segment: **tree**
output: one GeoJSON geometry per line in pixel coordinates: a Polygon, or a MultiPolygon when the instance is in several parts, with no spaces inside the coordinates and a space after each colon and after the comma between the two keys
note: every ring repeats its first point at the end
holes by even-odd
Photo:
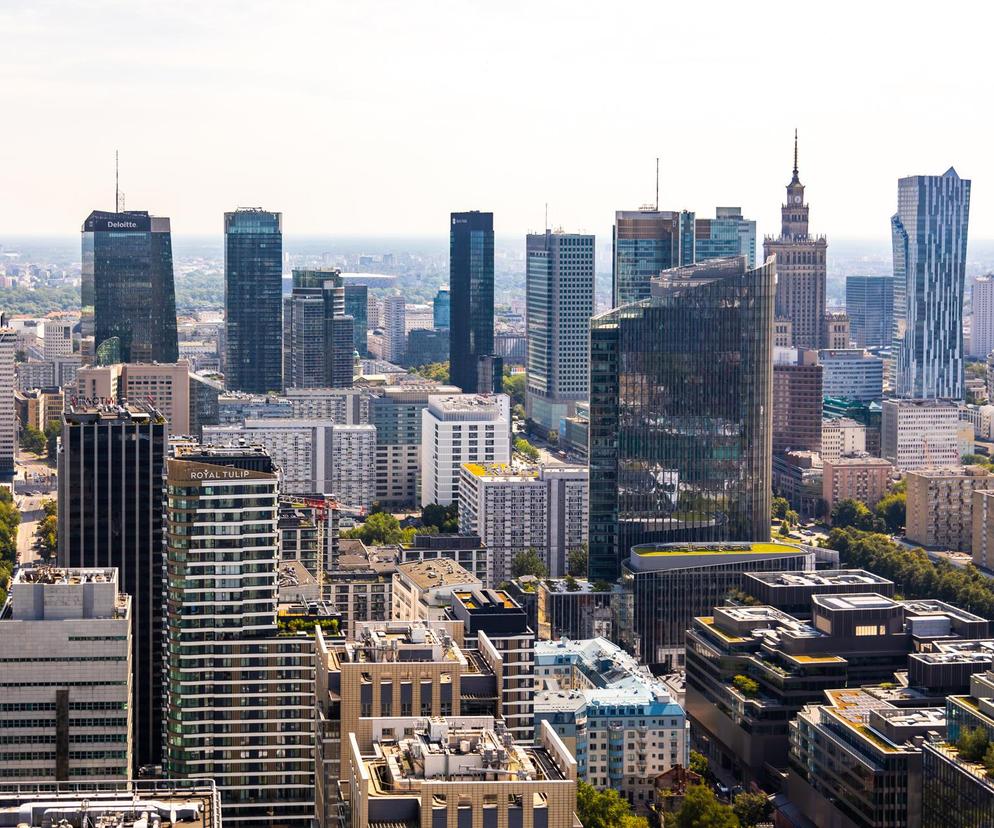
{"type": "Polygon", "coordinates": [[[43,557],[54,557],[57,551],[58,526],[57,511],[57,502],[53,499],[47,499],[41,503],[44,514],[43,519],[39,521],[35,531],[35,537],[38,548],[43,557]]]}
{"type": "Polygon", "coordinates": [[[411,372],[430,379],[443,383],[448,383],[450,374],[450,363],[446,360],[445,362],[431,363],[413,368],[412,367],[411,372]]]}
{"type": "Polygon", "coordinates": [[[567,591],[572,592],[578,591],[580,588],[579,584],[576,579],[571,575],[567,575],[565,579],[565,587],[567,591]]]}
{"type": "Polygon", "coordinates": [[[987,772],[988,776],[994,776],[994,744],[990,744],[987,749],[983,758],[982,762],[984,765],[987,772]]]}
{"type": "Polygon", "coordinates": [[[904,529],[906,518],[906,492],[898,492],[885,495],[875,506],[876,515],[884,521],[888,530],[892,533],[896,533],[904,529]]]}
{"type": "Polygon", "coordinates": [[[845,499],[836,503],[831,512],[831,525],[844,528],[853,527],[865,531],[882,532],[886,527],[884,520],[875,516],[863,502],[853,499],[845,499]]]}
{"type": "Polygon", "coordinates": [[[738,674],[733,677],[732,682],[733,686],[737,688],[741,693],[747,697],[753,697],[757,695],[759,688],[758,682],[744,675],[738,674]]]}
{"type": "Polygon", "coordinates": [[[33,426],[29,424],[24,426],[21,433],[20,444],[22,448],[36,454],[40,454],[44,452],[46,447],[46,441],[45,434],[33,426]]]}
{"type": "Polygon", "coordinates": [[[58,438],[60,437],[62,432],[61,423],[55,420],[51,420],[46,426],[44,434],[46,439],[46,443],[47,453],[50,460],[54,460],[57,455],[58,438]]]}
{"type": "Polygon", "coordinates": [[[458,532],[458,503],[454,502],[447,506],[436,504],[430,504],[422,507],[421,522],[423,527],[436,527],[437,531],[441,533],[453,534],[458,532]]]}
{"type": "Polygon", "coordinates": [[[765,794],[758,792],[744,792],[737,795],[734,799],[732,805],[733,810],[743,828],[752,828],[759,823],[767,820],[772,809],[768,798],[765,794]]]}
{"type": "Polygon", "coordinates": [[[961,729],[960,735],[956,742],[956,747],[961,758],[969,762],[981,762],[988,752],[990,745],[990,740],[987,732],[983,727],[971,728],[965,727],[961,729]]]}
{"type": "Polygon", "coordinates": [[[567,567],[569,574],[575,577],[586,577],[588,566],[588,550],[587,543],[583,542],[580,546],[570,550],[567,560],[567,567]]]}
{"type": "Polygon", "coordinates": [[[533,548],[517,553],[512,560],[511,569],[512,577],[516,578],[526,575],[531,575],[540,578],[545,578],[547,575],[547,568],[543,560],[533,548]]]}
{"type": "Polygon", "coordinates": [[[522,372],[513,374],[505,370],[503,381],[503,392],[509,396],[512,406],[520,405],[524,407],[526,400],[526,396],[525,392],[527,379],[526,374],[522,372]]]}
{"type": "Polygon", "coordinates": [[[404,540],[404,534],[397,519],[392,514],[380,512],[369,516],[363,524],[353,529],[342,532],[342,537],[361,540],[365,545],[382,545],[401,544],[404,540]]]}
{"type": "Polygon", "coordinates": [[[772,517],[776,519],[783,519],[790,508],[789,502],[786,498],[778,496],[774,496],[772,500],[772,517]]]}
{"type": "Polygon", "coordinates": [[[628,802],[613,788],[599,790],[584,781],[579,781],[577,785],[577,815],[584,828],[647,828],[648,824],[644,817],[635,816],[628,802]]]}
{"type": "Polygon", "coordinates": [[[690,750],[689,767],[691,771],[703,777],[707,776],[709,769],[709,763],[707,757],[703,754],[695,750],[690,750]]]}
{"type": "Polygon", "coordinates": [[[523,438],[517,438],[514,442],[514,450],[525,456],[533,462],[538,461],[540,457],[540,452],[526,440],[523,438]]]}
{"type": "Polygon", "coordinates": [[[681,806],[676,812],[674,823],[677,828],[741,828],[739,820],[732,808],[719,802],[711,789],[702,785],[693,785],[688,788],[681,806]]]}

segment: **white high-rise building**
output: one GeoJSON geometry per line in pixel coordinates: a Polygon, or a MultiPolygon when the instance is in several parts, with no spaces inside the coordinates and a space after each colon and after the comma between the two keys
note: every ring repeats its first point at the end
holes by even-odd
{"type": "Polygon", "coordinates": [[[15,572],[6,605],[0,615],[0,650],[4,662],[0,672],[0,735],[0,778],[19,783],[70,781],[87,783],[123,781],[131,778],[133,734],[131,597],[118,591],[118,570],[113,568],[58,568],[47,566],[28,566],[15,572]]]}
{"type": "Polygon", "coordinates": [[[546,230],[545,234],[528,234],[526,241],[526,316],[528,353],[527,366],[527,413],[529,418],[546,429],[558,432],[560,420],[575,413],[575,402],[587,399],[589,379],[589,322],[594,310],[595,236],[546,230]]]}
{"type": "Polygon", "coordinates": [[[971,291],[971,302],[972,312],[970,346],[970,354],[975,357],[985,359],[994,349],[994,276],[989,274],[976,277],[973,281],[971,291]]]}
{"type": "Polygon", "coordinates": [[[822,424],[821,457],[823,461],[836,461],[843,456],[864,453],[866,449],[866,426],[854,420],[844,417],[823,419],[822,424]]]}
{"type": "Polygon", "coordinates": [[[883,401],[881,427],[881,455],[893,464],[898,471],[957,466],[961,464],[961,454],[958,437],[961,424],[958,404],[947,400],[923,400],[891,399],[883,401]]]}
{"type": "Polygon", "coordinates": [[[287,388],[284,396],[292,405],[292,417],[296,419],[316,419],[327,420],[337,424],[364,424],[370,421],[370,391],[365,388],[287,388]]]}
{"type": "Polygon", "coordinates": [[[243,425],[205,426],[203,430],[203,442],[220,446],[250,445],[255,444],[264,446],[282,471],[284,492],[296,494],[318,494],[334,496],[344,507],[369,509],[375,497],[376,461],[376,428],[371,425],[339,425],[326,420],[264,418],[245,420],[243,425]]]}
{"type": "Polygon", "coordinates": [[[0,474],[8,474],[14,471],[16,433],[16,417],[14,397],[15,387],[15,359],[17,344],[17,332],[10,328],[0,328],[0,474]]]}
{"type": "Polygon", "coordinates": [[[514,556],[532,549],[543,559],[551,577],[565,576],[569,553],[587,543],[588,513],[587,509],[588,469],[580,467],[515,468],[505,464],[466,463],[462,466],[459,493],[459,511],[460,533],[479,535],[484,546],[490,550],[491,560],[490,583],[498,584],[511,578],[514,556]]]}
{"type": "Polygon", "coordinates": [[[463,463],[510,463],[510,398],[506,395],[451,394],[429,396],[428,405],[422,411],[421,466],[422,470],[421,505],[437,504],[448,505],[459,499],[460,469],[463,463]]]}
{"type": "Polygon", "coordinates": [[[879,403],[883,396],[884,362],[882,358],[871,355],[861,349],[824,349],[818,352],[818,360],[822,368],[822,392],[824,397],[879,403]]]}
{"type": "Polygon", "coordinates": [[[406,352],[406,332],[405,328],[406,312],[405,297],[397,295],[385,297],[383,301],[383,327],[385,335],[384,350],[382,358],[390,362],[397,363],[402,361],[406,352]]]}
{"type": "Polygon", "coordinates": [[[44,343],[43,352],[45,360],[52,360],[66,356],[71,356],[73,352],[73,328],[78,320],[60,318],[56,319],[46,319],[44,323],[44,343]]]}

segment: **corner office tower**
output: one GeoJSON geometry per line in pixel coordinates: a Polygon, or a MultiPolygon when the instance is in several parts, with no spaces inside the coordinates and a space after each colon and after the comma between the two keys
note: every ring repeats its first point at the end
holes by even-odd
{"type": "Polygon", "coordinates": [[[450,288],[451,316],[450,339],[450,381],[465,393],[488,393],[494,391],[492,387],[482,388],[479,381],[481,360],[494,354],[494,246],[493,213],[471,211],[450,214],[450,288]]]}
{"type": "Polygon", "coordinates": [[[82,230],[82,276],[81,280],[82,334],[84,338],[92,337],[91,361],[103,364],[118,362],[177,362],[178,348],[170,223],[169,217],[152,217],[145,211],[108,212],[94,211],[85,220],[82,230]]]}

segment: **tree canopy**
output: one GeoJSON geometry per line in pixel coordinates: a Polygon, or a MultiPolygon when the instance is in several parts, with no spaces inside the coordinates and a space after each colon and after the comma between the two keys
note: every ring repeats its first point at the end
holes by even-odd
{"type": "Polygon", "coordinates": [[[628,802],[622,798],[617,790],[610,788],[599,790],[584,781],[579,781],[577,787],[577,815],[584,828],[648,828],[647,820],[634,814],[628,802]]]}
{"type": "Polygon", "coordinates": [[[672,825],[676,828],[741,828],[741,824],[732,807],[719,802],[713,791],[704,785],[693,785],[688,788],[681,806],[666,823],[667,828],[672,825]]]}
{"type": "Polygon", "coordinates": [[[422,507],[421,522],[423,527],[434,528],[441,533],[453,534],[459,532],[458,521],[458,501],[446,506],[435,504],[430,504],[422,507]]]}
{"type": "Polygon", "coordinates": [[[512,577],[517,578],[526,575],[531,575],[536,577],[543,578],[547,576],[547,567],[539,554],[533,549],[528,549],[517,553],[512,560],[511,569],[512,577]]]}

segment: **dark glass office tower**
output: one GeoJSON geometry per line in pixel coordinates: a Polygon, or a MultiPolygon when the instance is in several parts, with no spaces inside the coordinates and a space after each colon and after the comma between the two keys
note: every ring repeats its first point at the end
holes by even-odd
{"type": "Polygon", "coordinates": [[[893,276],[870,276],[860,275],[846,277],[846,313],[849,317],[851,338],[858,347],[872,347],[890,345],[893,339],[893,276]]]}
{"type": "Polygon", "coordinates": [[[616,307],[648,297],[650,293],[650,281],[666,269],[695,263],[695,213],[685,211],[662,211],[649,207],[634,211],[617,211],[613,232],[612,289],[613,305],[616,307]]]}
{"type": "Polygon", "coordinates": [[[480,357],[493,355],[494,341],[494,248],[493,213],[471,211],[451,214],[450,235],[450,290],[451,312],[450,341],[450,381],[466,393],[489,392],[490,388],[479,388],[478,383],[480,357]]]}
{"type": "Polygon", "coordinates": [[[354,318],[345,314],[345,292],[340,271],[330,270],[294,270],[292,294],[284,300],[284,388],[305,388],[322,387],[345,388],[353,386],[354,318]]]}
{"type": "Polygon", "coordinates": [[[771,490],[772,338],[776,271],[772,259],[756,269],[747,268],[745,256],[669,270],[653,281],[651,298],[612,310],[591,320],[589,459],[589,570],[591,579],[614,580],[631,547],[640,543],[697,541],[701,542],[768,540],[771,490]]]}
{"type": "Polygon", "coordinates": [[[117,567],[121,591],[132,595],[133,639],[134,756],[137,767],[161,762],[163,672],[162,668],[163,558],[162,541],[163,483],[167,430],[165,419],[149,406],[115,406],[71,409],[64,415],[59,456],[58,563],[64,567],[117,567]]]}
{"type": "Polygon", "coordinates": [[[353,342],[355,351],[363,358],[368,357],[368,286],[364,284],[352,284],[345,280],[344,289],[344,312],[346,316],[351,316],[353,320],[353,342]]]}
{"type": "Polygon", "coordinates": [[[177,362],[178,349],[170,224],[169,218],[150,216],[146,211],[109,212],[93,211],[85,221],[82,230],[82,277],[81,282],[82,336],[93,337],[94,349],[113,354],[122,362],[177,362]]]}
{"type": "Polygon", "coordinates": [[[226,385],[228,389],[261,394],[282,389],[282,214],[253,208],[224,213],[225,243],[226,385]]]}

